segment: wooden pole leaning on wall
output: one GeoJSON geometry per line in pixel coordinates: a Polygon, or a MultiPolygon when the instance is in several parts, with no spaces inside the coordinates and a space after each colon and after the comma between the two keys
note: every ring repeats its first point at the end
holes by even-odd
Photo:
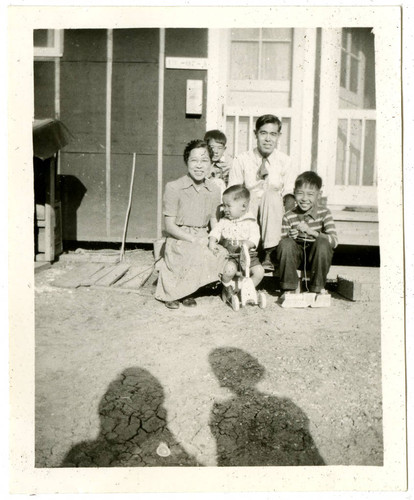
{"type": "Polygon", "coordinates": [[[136,158],[136,154],[134,151],[133,156],[132,173],[131,175],[130,188],[128,205],[125,220],[123,235],[122,239],[122,243],[119,262],[120,261],[121,263],[124,259],[125,249],[125,244],[128,224],[129,218],[132,202],[133,189],[135,173],[136,158]]]}

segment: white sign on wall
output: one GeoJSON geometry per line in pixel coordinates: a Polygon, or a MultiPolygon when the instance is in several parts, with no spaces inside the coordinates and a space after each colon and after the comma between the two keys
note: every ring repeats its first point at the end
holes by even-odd
{"type": "Polygon", "coordinates": [[[186,114],[201,115],[203,106],[203,80],[187,80],[186,91],[186,114]]]}
{"type": "Polygon", "coordinates": [[[184,69],[203,70],[207,70],[208,60],[207,58],[202,58],[180,57],[165,57],[165,67],[168,69],[184,69]]]}

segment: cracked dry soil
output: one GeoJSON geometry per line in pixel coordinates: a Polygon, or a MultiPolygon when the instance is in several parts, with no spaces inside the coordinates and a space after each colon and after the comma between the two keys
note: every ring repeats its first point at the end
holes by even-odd
{"type": "MultiPolygon", "coordinates": [[[[236,313],[222,303],[214,290],[201,295],[196,308],[171,311],[153,299],[153,279],[138,293],[123,293],[108,289],[66,289],[53,287],[53,280],[78,264],[57,263],[35,276],[35,466],[42,467],[316,465],[381,465],[383,461],[381,386],[380,303],[374,302],[351,303],[334,294],[330,309],[285,310],[276,305],[277,293],[270,278],[263,283],[268,296],[268,308],[247,307],[236,313]]],[[[151,262],[151,252],[139,251],[133,255],[144,265],[151,262]]]]}

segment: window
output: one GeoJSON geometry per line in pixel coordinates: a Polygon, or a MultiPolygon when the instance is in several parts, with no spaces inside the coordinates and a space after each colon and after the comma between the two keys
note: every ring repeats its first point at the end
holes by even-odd
{"type": "Polygon", "coordinates": [[[230,80],[233,87],[239,90],[250,90],[251,84],[255,86],[256,91],[260,90],[289,91],[292,67],[292,29],[278,28],[257,28],[247,29],[231,29],[230,80]]]}
{"type": "Polygon", "coordinates": [[[375,109],[375,67],[374,36],[369,28],[347,28],[342,30],[341,64],[340,71],[340,108],[375,109]]]}
{"type": "Polygon", "coordinates": [[[342,30],[339,102],[337,136],[337,149],[335,179],[335,185],[342,186],[377,186],[377,180],[375,146],[376,134],[375,61],[374,36],[370,28],[347,28],[342,30]]]}
{"type": "Polygon", "coordinates": [[[43,29],[34,29],[33,32],[34,54],[35,58],[61,57],[63,54],[63,30],[43,29]]]}

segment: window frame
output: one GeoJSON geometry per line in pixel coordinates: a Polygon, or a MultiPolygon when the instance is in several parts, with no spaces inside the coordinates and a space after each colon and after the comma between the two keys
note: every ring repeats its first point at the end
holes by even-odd
{"type": "Polygon", "coordinates": [[[52,34],[53,45],[46,47],[33,46],[34,56],[35,60],[38,60],[51,58],[62,57],[64,48],[64,30],[56,29],[48,29],[48,38],[52,34]]]}
{"type": "MultiPolygon", "coordinates": [[[[256,62],[258,79],[244,79],[242,80],[229,78],[229,83],[231,90],[238,91],[247,92],[261,92],[265,91],[276,92],[285,92],[290,90],[293,69],[292,67],[293,49],[294,35],[292,27],[291,30],[291,37],[288,39],[274,39],[266,37],[263,37],[263,28],[259,28],[259,34],[258,38],[252,38],[246,37],[233,40],[230,34],[230,43],[229,48],[230,52],[233,43],[241,43],[246,42],[258,44],[258,53],[256,62]],[[291,60],[290,69],[290,78],[285,80],[277,80],[261,79],[262,73],[262,51],[264,43],[285,44],[290,44],[290,56],[291,60]]],[[[229,54],[228,60],[229,62],[228,74],[231,75],[231,58],[229,54]]]]}

